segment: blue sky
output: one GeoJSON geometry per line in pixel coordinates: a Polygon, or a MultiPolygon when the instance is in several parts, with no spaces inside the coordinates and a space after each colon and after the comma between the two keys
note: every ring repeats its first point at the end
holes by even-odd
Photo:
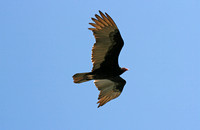
{"type": "Polygon", "coordinates": [[[200,124],[200,38],[200,0],[169,0],[165,1],[161,0],[126,0],[122,1],[110,0],[93,1],[85,0],[31,0],[27,1],[23,0],[5,0],[0,2],[0,114],[0,129],[3,130],[200,130],[200,124]],[[90,71],[92,67],[91,58],[91,50],[94,42],[94,38],[91,31],[87,29],[90,25],[91,19],[99,10],[108,13],[114,20],[119,28],[125,44],[120,56],[119,62],[121,66],[131,69],[122,76],[127,82],[122,94],[116,99],[111,101],[102,107],[98,109],[96,103],[99,92],[92,81],[80,84],[74,84],[72,80],[72,75],[78,72],[85,72],[90,71]]]}

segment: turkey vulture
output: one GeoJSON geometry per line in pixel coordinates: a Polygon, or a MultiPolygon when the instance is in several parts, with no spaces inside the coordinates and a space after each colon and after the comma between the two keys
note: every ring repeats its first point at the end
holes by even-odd
{"type": "Polygon", "coordinates": [[[94,80],[94,83],[100,92],[98,99],[100,101],[96,102],[99,103],[98,107],[102,106],[111,100],[118,97],[121,93],[126,83],[124,79],[119,76],[123,73],[128,70],[127,68],[123,68],[119,67],[118,60],[119,54],[124,44],[123,40],[117,27],[115,23],[110,16],[106,13],[104,14],[100,11],[99,10],[100,15],[95,15],[96,19],[94,18],[90,18],[96,23],[88,23],[94,27],[95,28],[90,28],[88,29],[92,31],[96,41],[92,49],[92,58],[91,58],[93,65],[92,71],[91,72],[83,73],[78,73],[74,75],[73,76],[74,83],[80,83],[85,82],[90,80],[94,80]]]}

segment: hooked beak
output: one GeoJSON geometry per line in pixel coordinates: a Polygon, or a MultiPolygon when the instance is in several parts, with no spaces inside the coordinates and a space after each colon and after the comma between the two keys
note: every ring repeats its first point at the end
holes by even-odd
{"type": "Polygon", "coordinates": [[[130,69],[126,68],[125,67],[125,71],[128,71],[130,69]]]}

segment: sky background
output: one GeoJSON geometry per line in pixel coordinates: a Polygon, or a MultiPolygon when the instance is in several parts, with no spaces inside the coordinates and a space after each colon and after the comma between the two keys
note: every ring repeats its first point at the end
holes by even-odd
{"type": "Polygon", "coordinates": [[[125,0],[121,1],[111,0],[23,0],[1,0],[0,3],[0,112],[0,130],[200,130],[200,17],[200,0],[125,0]],[[102,107],[98,108],[96,104],[99,92],[92,81],[80,84],[73,84],[72,75],[79,72],[86,72],[90,71],[92,67],[91,58],[91,49],[95,41],[91,31],[86,28],[90,27],[91,18],[100,10],[108,13],[114,20],[119,28],[125,43],[124,47],[120,55],[119,62],[121,67],[130,68],[122,76],[127,82],[122,93],[118,98],[111,101],[102,107]]]}

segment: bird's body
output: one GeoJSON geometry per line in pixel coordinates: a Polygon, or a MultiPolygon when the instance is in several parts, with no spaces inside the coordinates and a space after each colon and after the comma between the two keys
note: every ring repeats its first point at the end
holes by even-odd
{"type": "Polygon", "coordinates": [[[91,72],[85,73],[78,73],[73,76],[74,82],[75,83],[80,83],[85,82],[91,80],[95,80],[94,82],[98,89],[100,90],[99,99],[98,104],[99,102],[99,107],[103,105],[109,101],[119,96],[121,93],[126,82],[126,81],[119,76],[123,73],[129,69],[119,67],[118,60],[119,54],[124,44],[123,40],[118,29],[116,25],[112,19],[108,14],[104,15],[100,10],[99,12],[101,16],[101,17],[97,15],[94,16],[98,19],[91,18],[96,23],[90,23],[91,25],[95,27],[96,28],[89,28],[89,30],[92,30],[96,40],[96,42],[93,47],[92,52],[92,58],[93,68],[91,72]]]}

